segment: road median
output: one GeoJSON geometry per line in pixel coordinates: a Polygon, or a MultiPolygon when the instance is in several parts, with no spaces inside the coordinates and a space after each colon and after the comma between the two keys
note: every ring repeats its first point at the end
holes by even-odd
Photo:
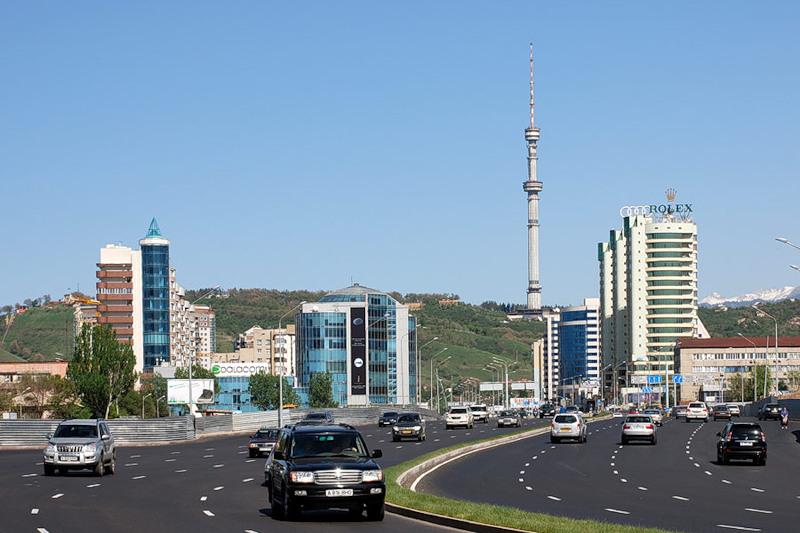
{"type": "MultiPolygon", "coordinates": [[[[427,475],[448,463],[469,455],[522,440],[546,434],[549,427],[524,430],[506,435],[456,445],[433,452],[389,468],[385,472],[388,490],[386,499],[387,509],[393,513],[440,525],[479,533],[514,532],[557,533],[573,532],[594,533],[665,533],[665,530],[632,526],[589,520],[583,520],[530,512],[513,507],[459,500],[419,492],[419,483],[427,475]]],[[[593,419],[589,423],[608,420],[604,417],[593,419]]]]}

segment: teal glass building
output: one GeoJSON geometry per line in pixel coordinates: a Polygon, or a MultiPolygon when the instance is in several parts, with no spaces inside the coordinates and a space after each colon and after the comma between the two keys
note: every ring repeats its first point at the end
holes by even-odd
{"type": "Polygon", "coordinates": [[[143,347],[144,370],[150,369],[163,361],[168,362],[170,358],[170,306],[169,273],[169,241],[161,235],[157,220],[153,218],[146,236],[138,242],[141,248],[142,280],[143,347]]]}

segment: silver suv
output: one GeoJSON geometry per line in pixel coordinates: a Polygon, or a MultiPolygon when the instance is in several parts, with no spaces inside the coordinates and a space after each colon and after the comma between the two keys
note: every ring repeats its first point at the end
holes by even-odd
{"type": "Polygon", "coordinates": [[[62,421],[58,426],[54,434],[48,435],[48,444],[44,454],[44,474],[48,476],[52,475],[57,471],[62,474],[71,469],[92,469],[97,476],[101,476],[105,473],[114,474],[116,466],[116,447],[114,439],[105,420],[95,419],[80,419],[62,421]]]}

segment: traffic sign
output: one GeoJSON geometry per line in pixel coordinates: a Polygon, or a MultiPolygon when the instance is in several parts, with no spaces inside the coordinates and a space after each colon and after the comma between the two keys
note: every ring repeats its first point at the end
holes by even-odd
{"type": "Polygon", "coordinates": [[[647,378],[647,382],[649,385],[656,384],[660,384],[662,380],[662,376],[658,375],[648,375],[647,378]]]}
{"type": "Polygon", "coordinates": [[[672,377],[672,379],[673,383],[678,384],[682,384],[684,380],[684,379],[683,375],[679,374],[674,374],[672,377]]]}
{"type": "Polygon", "coordinates": [[[646,387],[642,387],[641,392],[644,393],[651,393],[653,392],[653,388],[648,386],[644,386],[646,387]]]}

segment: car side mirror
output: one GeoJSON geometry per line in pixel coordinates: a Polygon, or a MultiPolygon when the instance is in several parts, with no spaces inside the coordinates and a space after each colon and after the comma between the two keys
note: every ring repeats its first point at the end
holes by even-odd
{"type": "Polygon", "coordinates": [[[382,451],[381,449],[376,449],[372,451],[371,456],[373,458],[380,458],[383,456],[382,451]]]}
{"type": "Polygon", "coordinates": [[[274,451],[273,454],[273,459],[276,460],[282,460],[284,459],[284,455],[283,452],[278,451],[274,451]]]}
{"type": "Polygon", "coordinates": [[[53,433],[47,433],[47,440],[52,439],[53,435],[53,433]]]}
{"type": "Polygon", "coordinates": [[[101,436],[101,440],[106,441],[110,440],[110,435],[106,434],[105,434],[101,436]]]}

